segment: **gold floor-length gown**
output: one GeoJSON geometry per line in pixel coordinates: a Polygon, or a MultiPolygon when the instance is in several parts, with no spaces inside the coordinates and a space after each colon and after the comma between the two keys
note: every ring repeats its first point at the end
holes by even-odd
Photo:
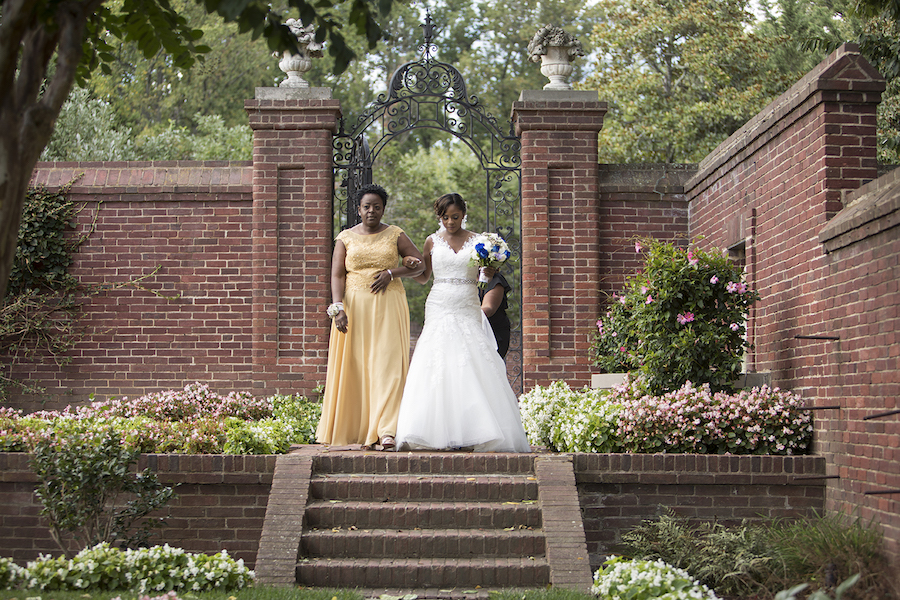
{"type": "Polygon", "coordinates": [[[383,435],[395,435],[399,408],[409,364],[410,342],[408,301],[400,278],[395,278],[383,293],[374,294],[369,290],[375,274],[385,269],[397,268],[399,259],[397,240],[403,231],[395,226],[389,226],[378,234],[362,235],[346,230],[337,235],[346,247],[346,283],[343,301],[348,320],[347,333],[340,333],[332,323],[329,347],[328,367],[322,414],[317,430],[317,442],[332,445],[375,444],[383,435]]]}

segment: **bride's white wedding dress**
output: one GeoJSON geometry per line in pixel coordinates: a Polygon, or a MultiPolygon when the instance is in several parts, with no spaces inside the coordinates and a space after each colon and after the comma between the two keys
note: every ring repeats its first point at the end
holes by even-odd
{"type": "Polygon", "coordinates": [[[469,265],[474,235],[470,237],[457,254],[439,234],[433,234],[432,263],[434,283],[426,302],[424,328],[417,342],[408,373],[399,413],[396,440],[398,450],[470,448],[477,452],[527,452],[531,450],[522,425],[516,397],[507,380],[505,363],[497,352],[495,340],[480,306],[476,284],[477,268],[469,265]]]}

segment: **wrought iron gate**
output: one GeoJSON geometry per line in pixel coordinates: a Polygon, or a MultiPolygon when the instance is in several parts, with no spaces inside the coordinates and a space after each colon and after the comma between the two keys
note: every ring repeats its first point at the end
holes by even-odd
{"type": "MultiPolygon", "coordinates": [[[[421,59],[401,65],[391,78],[387,92],[376,99],[350,128],[341,120],[339,132],[333,137],[333,234],[359,223],[355,193],[361,186],[372,182],[372,166],[380,151],[395,137],[415,129],[433,129],[447,132],[469,147],[478,158],[485,175],[485,230],[499,233],[508,243],[513,255],[502,270],[514,289],[508,296],[513,331],[507,362],[511,385],[517,393],[521,393],[522,357],[521,328],[521,203],[520,142],[509,122],[506,134],[496,118],[485,110],[476,96],[467,94],[465,81],[459,71],[451,65],[437,61],[434,56],[436,49],[432,43],[433,25],[429,14],[423,24],[425,43],[420,47],[421,59]]],[[[469,212],[470,222],[483,217],[469,212]]]]}

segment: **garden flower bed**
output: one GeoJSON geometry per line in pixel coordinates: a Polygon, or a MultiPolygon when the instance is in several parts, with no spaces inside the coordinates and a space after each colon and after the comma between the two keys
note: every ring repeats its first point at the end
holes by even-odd
{"type": "Polygon", "coordinates": [[[733,393],[722,392],[712,393],[708,385],[695,386],[689,381],[676,391],[660,395],[650,394],[639,379],[626,378],[624,383],[608,390],[594,389],[573,390],[564,382],[556,382],[546,387],[537,387],[520,397],[520,408],[526,432],[532,444],[546,447],[561,452],[723,454],[763,454],[786,455],[807,453],[812,440],[813,427],[812,418],[798,395],[766,386],[733,393]]]}
{"type": "Polygon", "coordinates": [[[39,439],[46,439],[90,431],[113,430],[120,435],[126,445],[143,453],[212,454],[278,454],[287,452],[292,444],[313,443],[321,409],[320,403],[299,396],[277,395],[265,398],[256,398],[245,392],[234,392],[224,395],[216,394],[206,384],[194,383],[182,389],[150,394],[134,399],[110,399],[60,411],[41,411],[25,415],[21,411],[0,407],[0,452],[26,452],[39,439]]]}

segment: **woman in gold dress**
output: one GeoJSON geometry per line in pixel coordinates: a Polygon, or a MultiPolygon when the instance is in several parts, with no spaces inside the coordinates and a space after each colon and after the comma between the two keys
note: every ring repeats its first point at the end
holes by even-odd
{"type": "Polygon", "coordinates": [[[405,290],[399,278],[418,276],[423,270],[422,257],[415,245],[401,229],[381,222],[389,194],[379,185],[367,185],[357,193],[361,223],[340,233],[335,242],[331,275],[332,302],[327,311],[333,320],[329,345],[328,367],[322,413],[316,436],[318,442],[337,446],[361,444],[365,450],[379,444],[383,450],[393,450],[399,408],[409,364],[410,339],[409,328],[409,310],[405,290]]]}

